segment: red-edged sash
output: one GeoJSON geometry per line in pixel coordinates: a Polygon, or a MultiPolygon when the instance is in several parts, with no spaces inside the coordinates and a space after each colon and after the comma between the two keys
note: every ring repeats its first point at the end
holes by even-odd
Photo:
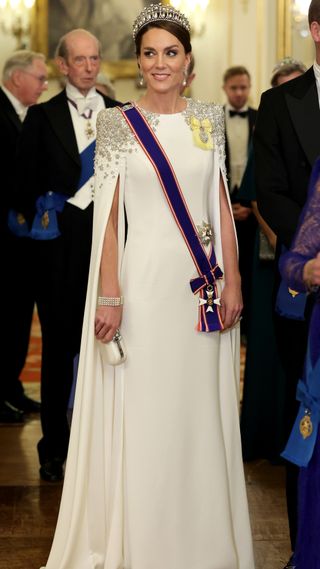
{"type": "Polygon", "coordinates": [[[184,239],[194,263],[199,276],[189,281],[193,294],[199,293],[199,318],[197,326],[198,331],[210,332],[224,329],[219,312],[219,301],[216,280],[222,278],[223,274],[217,263],[213,245],[211,247],[210,255],[208,256],[201,242],[194,222],[191,216],[172,166],[159,141],[143,115],[133,104],[128,104],[122,107],[118,107],[155,170],[167,201],[175,220],[184,239]]]}

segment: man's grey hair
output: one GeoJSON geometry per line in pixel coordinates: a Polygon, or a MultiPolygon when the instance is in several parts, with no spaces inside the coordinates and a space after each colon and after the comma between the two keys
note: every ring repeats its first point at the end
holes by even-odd
{"type": "Polygon", "coordinates": [[[26,69],[32,65],[35,59],[39,59],[45,62],[45,58],[44,54],[36,52],[29,50],[20,50],[13,53],[6,61],[3,68],[2,78],[3,82],[8,81],[11,77],[13,72],[17,70],[22,70],[26,69]]]}
{"type": "Polygon", "coordinates": [[[89,36],[97,42],[98,46],[99,55],[101,58],[102,47],[101,43],[96,36],[87,30],[81,28],[75,29],[68,32],[61,37],[57,45],[55,52],[55,58],[60,57],[67,61],[68,57],[68,38],[72,37],[72,35],[78,32],[83,32],[89,36]]]}

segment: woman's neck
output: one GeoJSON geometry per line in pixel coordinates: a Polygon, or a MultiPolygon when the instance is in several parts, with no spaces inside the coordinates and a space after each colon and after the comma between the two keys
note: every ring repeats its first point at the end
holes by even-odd
{"type": "Polygon", "coordinates": [[[182,111],[186,108],[186,100],[178,94],[166,94],[150,93],[146,92],[146,93],[138,102],[139,106],[148,111],[161,114],[171,114],[178,113],[182,111]]]}

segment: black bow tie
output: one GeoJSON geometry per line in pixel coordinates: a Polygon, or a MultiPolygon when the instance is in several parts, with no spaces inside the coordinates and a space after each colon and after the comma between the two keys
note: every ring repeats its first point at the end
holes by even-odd
{"type": "Polygon", "coordinates": [[[230,108],[229,113],[229,115],[231,118],[235,116],[240,116],[238,117],[246,118],[248,115],[248,111],[243,111],[231,110],[230,108]]]}

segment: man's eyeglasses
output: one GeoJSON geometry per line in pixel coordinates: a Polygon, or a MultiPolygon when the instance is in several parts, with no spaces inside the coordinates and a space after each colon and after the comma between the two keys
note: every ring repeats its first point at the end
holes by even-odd
{"type": "Polygon", "coordinates": [[[48,85],[48,80],[46,76],[39,76],[25,70],[22,70],[24,73],[31,76],[38,81],[42,85],[48,85]]]}

